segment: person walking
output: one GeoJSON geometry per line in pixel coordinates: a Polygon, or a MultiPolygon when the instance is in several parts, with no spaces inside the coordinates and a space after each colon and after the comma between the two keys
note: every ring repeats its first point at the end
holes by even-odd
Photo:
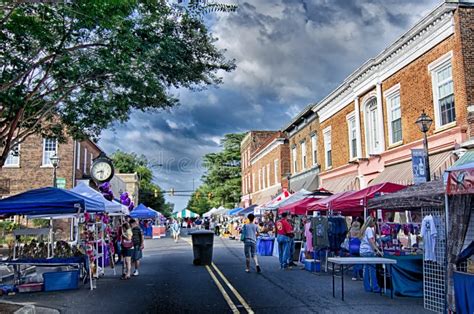
{"type": "Polygon", "coordinates": [[[290,246],[289,248],[290,241],[290,237],[294,234],[291,226],[287,220],[287,215],[289,215],[285,212],[281,214],[281,219],[277,221],[276,226],[277,240],[278,244],[279,254],[280,268],[285,270],[289,267],[288,263],[290,251],[290,246]]]}
{"type": "Polygon", "coordinates": [[[181,230],[180,225],[176,220],[173,220],[173,222],[171,226],[171,229],[173,234],[173,238],[176,243],[179,239],[180,234],[181,230]]]}
{"type": "Polygon", "coordinates": [[[288,220],[288,221],[292,228],[293,232],[293,233],[289,235],[289,250],[288,261],[288,265],[292,267],[299,266],[294,262],[295,246],[294,235],[295,227],[295,223],[293,217],[292,218],[288,220]]]}
{"type": "Polygon", "coordinates": [[[140,227],[138,221],[134,220],[136,219],[131,219],[130,221],[132,228],[132,240],[133,244],[132,261],[134,263],[134,267],[135,269],[133,273],[133,276],[138,276],[139,274],[140,259],[142,258],[142,251],[144,247],[144,239],[143,232],[140,227]]]}
{"type": "Polygon", "coordinates": [[[132,238],[133,234],[129,223],[125,222],[122,226],[121,245],[122,254],[123,260],[122,275],[121,279],[123,280],[130,279],[131,273],[131,258],[133,246],[132,238]]]}
{"type": "MultiPolygon", "coordinates": [[[[360,257],[375,257],[375,254],[383,255],[377,246],[375,239],[375,233],[373,228],[375,225],[373,217],[369,216],[365,224],[361,230],[362,237],[360,247],[360,257]]],[[[370,292],[374,292],[379,293],[381,290],[378,284],[376,274],[376,269],[374,265],[366,264],[365,263],[364,268],[363,279],[365,291],[370,292]]]]}
{"type": "Polygon", "coordinates": [[[245,272],[250,273],[250,257],[254,260],[257,273],[260,273],[261,271],[256,253],[256,246],[258,233],[257,226],[254,222],[254,218],[255,218],[254,214],[250,213],[248,217],[249,222],[243,226],[241,231],[242,233],[242,238],[244,242],[244,252],[246,260],[246,267],[245,272]]]}

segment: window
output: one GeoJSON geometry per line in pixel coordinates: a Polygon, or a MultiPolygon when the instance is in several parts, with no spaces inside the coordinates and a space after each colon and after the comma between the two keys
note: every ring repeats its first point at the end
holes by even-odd
{"type": "Polygon", "coordinates": [[[452,67],[451,63],[452,51],[429,65],[432,77],[433,91],[433,95],[436,120],[435,118],[436,127],[441,127],[450,123],[455,122],[456,119],[454,93],[454,84],[452,74],[452,67]]]}
{"type": "Polygon", "coordinates": [[[83,172],[86,173],[87,173],[87,148],[85,148],[84,153],[83,169],[83,172]]]}
{"type": "Polygon", "coordinates": [[[353,112],[347,116],[348,135],[349,145],[349,158],[350,160],[354,159],[358,157],[357,150],[357,127],[355,117],[355,113],[353,112]]]}
{"type": "Polygon", "coordinates": [[[80,169],[81,153],[81,146],[79,141],[77,141],[76,144],[76,167],[79,171],[80,169]]]}
{"type": "Polygon", "coordinates": [[[280,182],[278,174],[278,159],[274,160],[274,172],[275,184],[279,183],[280,182]]]}
{"type": "Polygon", "coordinates": [[[264,190],[266,187],[266,178],[265,165],[262,169],[262,186],[264,190]]]}
{"type": "Polygon", "coordinates": [[[297,171],[297,156],[296,145],[292,148],[292,152],[293,168],[293,173],[297,173],[298,169],[297,171]]]}
{"type": "Polygon", "coordinates": [[[45,166],[51,166],[52,164],[50,158],[51,157],[57,153],[57,140],[54,138],[44,138],[43,141],[43,156],[42,165],[45,166]]]}
{"type": "Polygon", "coordinates": [[[252,180],[252,185],[251,189],[254,193],[256,190],[255,179],[256,177],[253,173],[251,174],[252,180]]]}
{"type": "Polygon", "coordinates": [[[4,167],[18,167],[20,163],[20,148],[18,144],[17,146],[13,147],[9,152],[6,160],[5,161],[4,167]]]}
{"type": "Polygon", "coordinates": [[[332,148],[331,131],[331,127],[329,127],[324,130],[324,139],[325,155],[326,169],[332,167],[332,148]]]}
{"type": "Polygon", "coordinates": [[[270,173],[270,164],[267,164],[267,173],[266,171],[267,175],[267,187],[271,186],[270,181],[271,178],[270,173]]]}
{"type": "Polygon", "coordinates": [[[312,155],[312,164],[314,167],[317,163],[317,141],[316,134],[313,134],[311,137],[312,155]]]}
{"type": "Polygon", "coordinates": [[[302,163],[302,168],[300,169],[304,170],[306,167],[306,143],[304,140],[301,144],[302,163]]]}
{"type": "Polygon", "coordinates": [[[259,169],[258,172],[258,190],[261,190],[262,189],[261,180],[261,169],[259,169]]]}
{"type": "Polygon", "coordinates": [[[401,115],[400,96],[399,85],[396,85],[394,88],[386,92],[388,119],[389,141],[390,145],[396,144],[402,142],[402,128],[401,115]]]}
{"type": "Polygon", "coordinates": [[[366,105],[366,134],[367,142],[368,154],[376,154],[380,152],[381,147],[379,129],[378,109],[377,102],[375,98],[371,98],[366,105]]]}

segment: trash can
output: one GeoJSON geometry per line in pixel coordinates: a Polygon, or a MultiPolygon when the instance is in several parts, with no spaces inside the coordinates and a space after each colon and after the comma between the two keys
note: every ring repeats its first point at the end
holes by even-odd
{"type": "Polygon", "coordinates": [[[193,265],[211,265],[212,261],[213,245],[213,241],[214,233],[211,231],[203,230],[196,231],[189,233],[192,237],[193,249],[194,256],[193,265]]]}

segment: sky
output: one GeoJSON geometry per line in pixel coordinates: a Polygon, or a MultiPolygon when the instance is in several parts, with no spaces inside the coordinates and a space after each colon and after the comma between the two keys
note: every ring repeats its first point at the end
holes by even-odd
{"type": "MultiPolygon", "coordinates": [[[[115,125],[102,133],[99,144],[109,155],[118,149],[123,151],[143,154],[153,163],[163,165],[154,169],[154,180],[162,189],[191,190],[200,184],[200,179],[205,170],[202,166],[202,155],[220,150],[220,140],[224,134],[252,130],[279,130],[287,124],[306,106],[316,103],[330,93],[351,73],[369,59],[375,56],[404,33],[439,4],[440,0],[260,0],[242,1],[222,0],[221,3],[235,3],[239,6],[235,13],[219,13],[214,18],[209,30],[217,40],[216,45],[221,49],[226,49],[226,56],[236,60],[236,71],[221,74],[224,84],[201,91],[180,90],[175,92],[180,101],[180,105],[169,110],[152,113],[134,112],[128,122],[115,125]]],[[[175,204],[175,211],[186,207],[189,197],[166,196],[167,200],[175,204]]]]}

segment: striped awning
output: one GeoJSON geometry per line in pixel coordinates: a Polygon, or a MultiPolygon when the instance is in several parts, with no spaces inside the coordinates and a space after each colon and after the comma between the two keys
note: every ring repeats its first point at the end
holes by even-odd
{"type": "Polygon", "coordinates": [[[346,191],[354,190],[358,190],[360,188],[356,186],[358,181],[357,178],[357,172],[353,172],[355,173],[348,174],[344,176],[340,176],[328,179],[323,179],[322,182],[322,187],[327,190],[333,193],[338,193],[346,191]]]}
{"type": "MultiPolygon", "coordinates": [[[[412,164],[411,160],[404,162],[387,166],[385,168],[375,179],[371,181],[369,185],[373,185],[385,182],[390,182],[405,185],[413,185],[413,177],[412,164]]],[[[445,170],[451,166],[454,162],[452,151],[449,151],[431,155],[429,158],[431,177],[432,180],[442,177],[445,170]]]]}

